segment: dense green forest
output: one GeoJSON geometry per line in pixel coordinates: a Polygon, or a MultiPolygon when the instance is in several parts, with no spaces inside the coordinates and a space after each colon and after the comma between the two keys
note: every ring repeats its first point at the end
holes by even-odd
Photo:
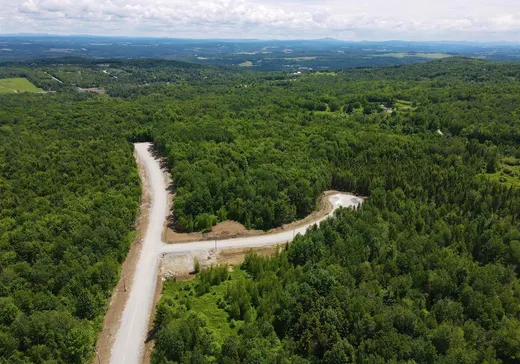
{"type": "Polygon", "coordinates": [[[0,360],[11,363],[84,362],[93,356],[93,345],[107,303],[132,237],[140,190],[131,141],[152,141],[168,163],[176,191],[172,222],[181,231],[207,230],[216,222],[233,218],[251,228],[268,229],[304,216],[313,210],[320,192],[333,188],[370,197],[359,211],[342,211],[331,221],[301,237],[275,258],[250,257],[229,276],[224,269],[209,270],[190,283],[168,283],[157,314],[155,362],[273,363],[422,362],[512,363],[520,361],[519,284],[520,235],[518,217],[520,209],[520,64],[452,58],[424,64],[296,75],[281,72],[261,73],[162,61],[134,60],[47,60],[33,65],[11,64],[0,67],[1,77],[24,77],[50,93],[0,95],[0,360]],[[77,92],[77,87],[105,88],[107,95],[77,92]],[[206,317],[203,302],[221,315],[206,317]]]}
{"type": "Polygon", "coordinates": [[[136,216],[140,192],[139,181],[131,146],[121,132],[121,128],[115,120],[106,121],[106,110],[99,109],[99,103],[66,96],[13,96],[0,97],[0,213],[0,363],[75,363],[86,362],[92,355],[97,333],[101,327],[107,301],[119,276],[120,266],[133,239],[133,224],[136,216]]]}
{"type": "Polygon", "coordinates": [[[519,362],[520,358],[519,287],[518,283],[520,195],[518,190],[519,66],[452,60],[417,66],[317,74],[230,91],[227,103],[232,110],[219,112],[219,107],[206,96],[193,113],[176,113],[153,129],[161,131],[153,139],[170,162],[178,195],[174,210],[181,226],[200,228],[200,212],[230,217],[262,229],[309,212],[317,192],[329,187],[371,196],[359,212],[345,211],[319,229],[297,239],[283,254],[271,259],[250,256],[241,268],[244,274],[231,274],[231,281],[210,271],[192,283],[168,283],[156,320],[155,362],[283,363],[306,362],[345,363],[352,362],[375,363],[398,362],[447,363],[519,362]],[[195,210],[200,195],[214,202],[195,210]],[[395,110],[391,114],[380,108],[381,102],[395,110]],[[221,122],[215,123],[207,114],[214,113],[221,122]]]}
{"type": "Polygon", "coordinates": [[[454,154],[443,155],[447,146],[422,145],[426,153],[413,156],[421,165],[408,164],[400,172],[405,178],[391,187],[378,186],[372,189],[369,200],[357,211],[345,210],[304,236],[300,236],[281,254],[270,259],[249,254],[239,273],[229,275],[227,267],[206,271],[192,283],[167,283],[164,297],[159,305],[155,324],[157,341],[154,362],[203,363],[207,362],[230,363],[376,363],[399,362],[435,363],[516,363],[520,358],[519,283],[520,235],[518,228],[520,196],[519,190],[489,182],[474,182],[474,168],[484,166],[476,143],[460,143],[454,154]]]}

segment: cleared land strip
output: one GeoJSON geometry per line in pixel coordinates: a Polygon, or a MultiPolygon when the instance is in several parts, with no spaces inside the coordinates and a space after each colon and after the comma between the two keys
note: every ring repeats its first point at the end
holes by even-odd
{"type": "MultiPolygon", "coordinates": [[[[203,241],[172,245],[164,244],[161,240],[162,231],[168,214],[168,198],[165,179],[159,163],[152,155],[150,151],[151,143],[137,143],[135,146],[136,152],[145,167],[148,182],[150,187],[151,201],[148,227],[145,235],[132,282],[129,288],[130,292],[122,315],[120,325],[111,352],[110,362],[116,364],[137,364],[142,362],[144,344],[150,317],[153,309],[153,302],[159,267],[159,260],[162,255],[169,254],[179,254],[213,249],[216,243],[212,241],[203,241]]],[[[221,250],[237,248],[261,247],[290,242],[297,233],[303,234],[309,227],[326,219],[328,215],[295,229],[274,234],[221,240],[217,242],[217,249],[221,250]]],[[[331,215],[338,207],[357,207],[363,202],[362,198],[346,194],[335,194],[328,197],[332,207],[331,215]]]]}
{"type": "Polygon", "coordinates": [[[54,80],[61,84],[63,84],[63,81],[62,81],[54,76],[48,73],[49,72],[43,72],[52,78],[54,80]]]}

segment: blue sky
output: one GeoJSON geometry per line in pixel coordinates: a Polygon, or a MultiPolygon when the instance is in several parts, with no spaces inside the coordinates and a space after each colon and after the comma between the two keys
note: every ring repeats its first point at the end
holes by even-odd
{"type": "Polygon", "coordinates": [[[0,0],[0,34],[15,33],[83,34],[100,35],[145,36],[210,38],[307,39],[330,37],[346,40],[453,40],[486,41],[520,41],[520,0],[427,0],[367,0],[363,1],[341,0],[177,0],[0,0]]]}

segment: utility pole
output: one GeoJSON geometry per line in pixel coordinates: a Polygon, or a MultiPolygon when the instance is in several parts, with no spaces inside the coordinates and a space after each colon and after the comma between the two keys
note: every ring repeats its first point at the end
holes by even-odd
{"type": "Polygon", "coordinates": [[[124,291],[127,292],[126,283],[126,277],[124,271],[123,274],[123,279],[124,291]]]}

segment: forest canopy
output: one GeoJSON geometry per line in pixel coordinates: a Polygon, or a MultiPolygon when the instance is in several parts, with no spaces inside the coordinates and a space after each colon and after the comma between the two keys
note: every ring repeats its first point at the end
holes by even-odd
{"type": "Polygon", "coordinates": [[[178,231],[207,231],[216,221],[236,220],[250,228],[269,229],[305,216],[314,210],[319,194],[331,188],[369,197],[359,212],[344,210],[323,226],[297,238],[284,252],[270,259],[251,255],[229,278],[219,269],[201,274],[192,284],[168,283],[157,313],[155,362],[284,363],[410,362],[439,363],[513,363],[520,360],[519,324],[520,194],[520,64],[452,58],[418,65],[325,72],[290,73],[238,71],[165,61],[49,60],[34,65],[14,64],[0,66],[0,77],[24,77],[49,93],[0,95],[0,362],[89,362],[105,309],[131,241],[140,195],[139,179],[132,154],[132,141],[150,141],[166,159],[176,191],[172,220],[178,231]],[[225,322],[218,327],[192,305],[196,299],[208,297],[225,322]],[[106,94],[79,92],[78,88],[104,89],[106,94]]]}

